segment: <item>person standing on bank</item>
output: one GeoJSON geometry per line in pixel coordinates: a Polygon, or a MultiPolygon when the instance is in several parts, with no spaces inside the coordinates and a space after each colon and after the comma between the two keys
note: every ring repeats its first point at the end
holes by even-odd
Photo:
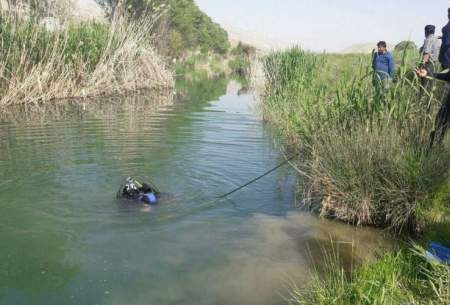
{"type": "Polygon", "coordinates": [[[375,72],[376,80],[375,80],[377,84],[382,84],[385,91],[388,88],[390,81],[394,78],[395,74],[395,63],[394,58],[391,53],[387,49],[387,45],[385,41],[380,41],[377,45],[378,51],[374,53],[373,60],[373,68],[375,72]]]}
{"type": "MultiPolygon", "coordinates": [[[[431,149],[436,142],[440,145],[442,144],[447,132],[450,128],[450,93],[448,93],[446,98],[443,102],[436,116],[435,126],[435,130],[431,132],[429,148],[431,149]]],[[[450,71],[442,73],[436,73],[434,74],[430,71],[424,68],[417,68],[416,71],[417,75],[422,78],[433,78],[444,81],[450,82],[450,71]]]]}
{"type": "MultiPolygon", "coordinates": [[[[436,27],[433,25],[427,25],[425,28],[425,36],[426,38],[423,45],[421,49],[422,57],[422,67],[434,74],[436,70],[436,65],[438,62],[441,46],[441,42],[435,35],[435,31],[436,27]]],[[[431,92],[433,85],[433,81],[424,77],[422,80],[422,86],[426,92],[431,92]]]]}
{"type": "Polygon", "coordinates": [[[439,61],[441,64],[443,69],[449,69],[450,67],[450,7],[448,10],[448,14],[449,22],[442,30],[442,43],[439,56],[439,61]]]}

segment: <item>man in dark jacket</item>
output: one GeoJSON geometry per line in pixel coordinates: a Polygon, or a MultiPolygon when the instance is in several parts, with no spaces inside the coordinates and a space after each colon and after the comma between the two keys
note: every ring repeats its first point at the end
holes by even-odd
{"type": "MultiPolygon", "coordinates": [[[[432,132],[430,142],[430,149],[433,145],[436,140],[441,145],[445,137],[447,131],[450,127],[450,92],[446,98],[437,114],[436,119],[435,130],[432,132]]],[[[428,78],[433,77],[436,79],[445,81],[450,83],[450,71],[443,73],[436,73],[433,75],[432,71],[426,69],[426,68],[416,69],[417,75],[422,78],[428,78]]]]}
{"type": "Polygon", "coordinates": [[[448,10],[448,14],[449,22],[442,30],[442,43],[439,56],[439,61],[444,69],[446,69],[450,68],[450,7],[448,10]]]}

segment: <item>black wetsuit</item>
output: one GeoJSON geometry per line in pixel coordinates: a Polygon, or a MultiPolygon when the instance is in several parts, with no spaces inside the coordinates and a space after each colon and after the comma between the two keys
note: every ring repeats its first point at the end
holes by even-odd
{"type": "MultiPolygon", "coordinates": [[[[441,144],[446,134],[446,133],[450,126],[450,91],[447,95],[446,99],[443,103],[436,117],[436,128],[433,132],[431,136],[431,141],[430,146],[431,148],[436,140],[440,144],[441,144]]],[[[445,81],[450,82],[450,71],[446,73],[438,73],[434,74],[434,78],[445,81]]]]}

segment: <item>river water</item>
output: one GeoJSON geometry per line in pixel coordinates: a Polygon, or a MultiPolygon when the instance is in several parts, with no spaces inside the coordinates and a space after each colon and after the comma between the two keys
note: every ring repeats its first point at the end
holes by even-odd
{"type": "Polygon", "coordinates": [[[323,264],[323,250],[334,242],[341,256],[359,258],[387,244],[380,233],[369,229],[357,229],[337,223],[322,220],[294,208],[296,176],[289,168],[283,168],[226,199],[218,200],[214,198],[246,182],[278,164],[282,159],[279,142],[271,129],[263,124],[255,109],[256,103],[252,95],[240,91],[237,83],[220,79],[182,87],[185,98],[174,103],[161,98],[144,96],[92,103],[82,106],[56,106],[40,110],[14,109],[0,117],[0,304],[90,305],[191,304],[284,304],[290,282],[301,283],[307,280],[312,266],[323,264]],[[114,198],[121,180],[129,175],[147,176],[162,190],[173,195],[148,212],[143,212],[140,206],[123,204],[114,198]]]}

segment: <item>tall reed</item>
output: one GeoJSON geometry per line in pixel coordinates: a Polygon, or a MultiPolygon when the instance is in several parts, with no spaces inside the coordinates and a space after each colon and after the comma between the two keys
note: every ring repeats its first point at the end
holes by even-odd
{"type": "Polygon", "coordinates": [[[0,106],[43,103],[56,99],[79,97],[99,96],[143,89],[166,88],[173,86],[173,79],[172,75],[154,49],[152,37],[149,33],[154,20],[143,17],[138,20],[127,18],[118,18],[110,24],[91,22],[66,24],[61,29],[53,30],[48,29],[37,18],[27,17],[20,17],[16,14],[7,11],[0,17],[0,106]]]}

